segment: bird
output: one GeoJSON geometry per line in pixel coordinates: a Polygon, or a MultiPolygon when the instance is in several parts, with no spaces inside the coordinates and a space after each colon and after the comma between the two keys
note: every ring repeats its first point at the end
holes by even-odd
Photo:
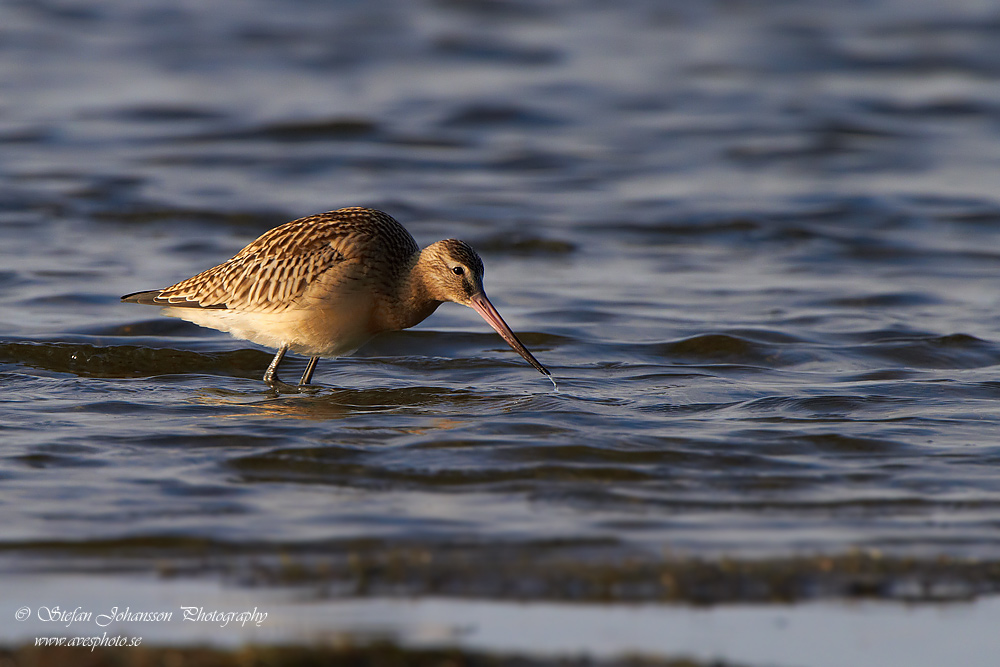
{"type": "Polygon", "coordinates": [[[319,358],[349,355],[378,333],[407,329],[426,319],[445,301],[472,307],[520,356],[555,384],[550,371],[523,345],[488,298],[483,288],[484,262],[468,243],[447,238],[420,249],[411,234],[388,213],[366,207],[347,207],[290,221],[267,231],[227,261],[167,287],[122,295],[121,302],[163,306],[163,313],[277,350],[262,379],[270,388],[290,388],[278,378],[278,367],[288,350],[310,357],[297,389],[309,386],[319,358]]]}

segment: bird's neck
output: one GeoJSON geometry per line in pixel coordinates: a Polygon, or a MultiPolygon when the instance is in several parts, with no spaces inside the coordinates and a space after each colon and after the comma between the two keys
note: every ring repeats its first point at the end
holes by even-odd
{"type": "Polygon", "coordinates": [[[398,288],[384,310],[386,316],[384,324],[386,330],[400,330],[414,326],[428,317],[441,305],[442,301],[432,296],[432,287],[426,279],[427,273],[425,268],[428,258],[422,252],[414,254],[397,284],[398,288]]]}

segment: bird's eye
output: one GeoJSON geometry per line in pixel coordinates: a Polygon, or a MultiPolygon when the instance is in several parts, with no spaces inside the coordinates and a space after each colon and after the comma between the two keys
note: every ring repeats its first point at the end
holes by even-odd
{"type": "Polygon", "coordinates": [[[455,275],[460,276],[464,274],[464,268],[460,266],[455,266],[457,267],[452,268],[452,271],[455,275]]]}

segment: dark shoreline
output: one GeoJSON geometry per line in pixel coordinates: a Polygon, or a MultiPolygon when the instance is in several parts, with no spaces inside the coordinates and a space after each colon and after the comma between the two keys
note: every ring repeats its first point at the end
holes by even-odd
{"type": "Polygon", "coordinates": [[[302,545],[287,549],[269,545],[238,545],[202,544],[132,540],[88,544],[75,549],[63,543],[50,545],[51,549],[10,550],[6,569],[10,576],[22,569],[30,557],[32,573],[156,576],[168,580],[216,578],[234,588],[300,587],[317,599],[442,597],[524,601],[623,603],[644,602],[703,605],[742,603],[790,603],[835,599],[865,599],[919,603],[962,602],[1000,592],[1000,561],[941,556],[925,558],[883,554],[876,550],[851,550],[843,554],[763,558],[666,555],[659,557],[624,550],[611,545],[549,544],[511,545],[474,544],[450,545],[403,544],[372,541],[302,545]]]}

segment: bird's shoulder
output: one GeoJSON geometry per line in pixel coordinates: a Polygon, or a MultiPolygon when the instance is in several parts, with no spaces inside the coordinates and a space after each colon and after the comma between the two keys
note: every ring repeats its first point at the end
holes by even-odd
{"type": "Polygon", "coordinates": [[[357,259],[366,260],[382,257],[398,261],[407,259],[418,250],[416,242],[401,224],[389,215],[373,209],[354,207],[309,216],[285,223],[267,232],[241,250],[232,260],[251,257],[293,261],[298,257],[314,254],[328,255],[341,259],[357,259]]]}

